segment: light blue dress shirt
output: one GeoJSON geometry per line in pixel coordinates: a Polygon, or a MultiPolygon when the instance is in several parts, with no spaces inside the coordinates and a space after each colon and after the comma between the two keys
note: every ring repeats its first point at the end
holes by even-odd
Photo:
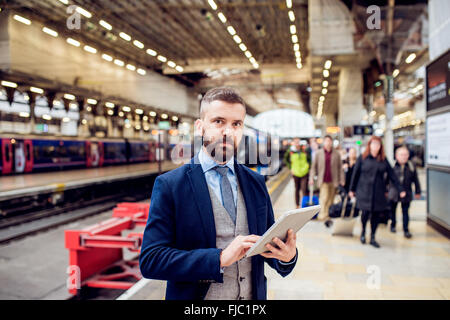
{"type": "Polygon", "coordinates": [[[234,163],[234,156],[224,165],[220,165],[214,161],[211,157],[206,154],[202,148],[199,153],[198,158],[202,168],[207,183],[217,197],[223,205],[223,201],[221,191],[221,175],[215,170],[212,169],[217,166],[226,166],[230,168],[227,173],[227,177],[231,185],[235,207],[237,207],[237,178],[235,174],[234,163]]]}

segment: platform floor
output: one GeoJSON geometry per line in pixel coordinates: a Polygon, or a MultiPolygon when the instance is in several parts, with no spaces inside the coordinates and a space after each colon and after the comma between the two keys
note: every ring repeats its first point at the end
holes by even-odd
{"type": "MultiPolygon", "coordinates": [[[[61,189],[86,185],[93,183],[117,180],[130,178],[158,172],[158,163],[140,163],[137,164],[109,166],[98,168],[81,169],[27,174],[16,175],[0,176],[0,198],[7,196],[13,196],[16,194],[25,194],[28,192],[37,192],[50,191],[55,188],[61,189]]],[[[170,161],[164,161],[162,164],[162,171],[168,171],[180,166],[170,161]]]]}
{"type": "MultiPolygon", "coordinates": [[[[410,231],[414,237],[409,239],[404,238],[401,225],[397,222],[397,231],[394,235],[386,225],[380,224],[377,233],[377,240],[382,247],[377,249],[367,244],[361,244],[359,240],[361,225],[359,218],[355,227],[353,237],[332,236],[330,230],[326,228],[322,222],[311,221],[298,233],[297,242],[300,258],[293,272],[287,278],[282,278],[266,265],[266,275],[268,279],[268,299],[317,299],[321,300],[340,299],[450,299],[450,241],[426,224],[426,200],[419,200],[412,203],[410,211],[410,231]],[[377,279],[381,280],[377,288],[377,279]]],[[[274,205],[274,210],[276,217],[294,206],[294,185],[291,179],[280,197],[274,205]]],[[[401,222],[401,211],[398,207],[397,220],[401,222]]]]}

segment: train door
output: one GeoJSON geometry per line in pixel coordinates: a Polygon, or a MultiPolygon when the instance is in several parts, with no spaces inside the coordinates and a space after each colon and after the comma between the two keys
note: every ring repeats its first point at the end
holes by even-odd
{"type": "Polygon", "coordinates": [[[98,167],[100,162],[100,157],[99,146],[98,142],[91,142],[90,145],[90,152],[89,150],[90,156],[90,166],[93,167],[98,167]]]}
{"type": "Polygon", "coordinates": [[[10,140],[8,139],[2,139],[1,148],[2,148],[1,152],[2,156],[2,174],[8,174],[12,172],[12,163],[13,159],[12,150],[12,145],[10,140]]]}
{"type": "Polygon", "coordinates": [[[156,142],[152,141],[150,142],[149,143],[149,162],[155,162],[156,160],[156,142]]]}
{"type": "Polygon", "coordinates": [[[27,139],[29,140],[24,140],[24,144],[25,160],[25,169],[24,171],[28,173],[28,172],[32,172],[34,162],[33,145],[32,140],[27,139]]]}
{"type": "Polygon", "coordinates": [[[103,166],[104,160],[104,143],[102,142],[98,142],[98,151],[99,157],[98,166],[101,167],[103,166]]]}
{"type": "Polygon", "coordinates": [[[14,172],[17,173],[23,173],[25,170],[25,157],[24,142],[22,141],[16,141],[13,146],[14,146],[14,172]]]}
{"type": "Polygon", "coordinates": [[[90,168],[91,167],[92,167],[91,150],[91,143],[90,141],[86,141],[85,147],[86,151],[86,167],[90,168]]]}

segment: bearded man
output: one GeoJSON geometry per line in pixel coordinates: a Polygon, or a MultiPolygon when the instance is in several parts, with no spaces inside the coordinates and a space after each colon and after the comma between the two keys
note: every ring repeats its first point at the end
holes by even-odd
{"type": "Polygon", "coordinates": [[[200,117],[195,123],[196,131],[201,133],[203,144],[201,149],[191,162],[158,177],[153,188],[148,222],[145,229],[140,257],[140,267],[142,275],[146,278],[167,280],[166,299],[189,300],[265,300],[267,296],[267,281],[264,275],[264,261],[283,276],[289,275],[297,262],[296,235],[289,229],[285,243],[278,238],[274,238],[275,247],[268,244],[266,252],[260,255],[244,258],[246,252],[274,222],[273,209],[263,176],[238,163],[235,156],[243,135],[244,120],[246,113],[245,102],[232,88],[221,87],[212,89],[205,94],[201,102],[200,117]]]}

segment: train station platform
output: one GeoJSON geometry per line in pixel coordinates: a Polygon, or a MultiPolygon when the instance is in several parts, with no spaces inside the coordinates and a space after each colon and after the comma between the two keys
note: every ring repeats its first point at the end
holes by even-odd
{"type": "MultiPolygon", "coordinates": [[[[142,177],[148,175],[158,173],[158,163],[141,163],[135,164],[84,169],[68,170],[52,172],[35,173],[16,175],[2,176],[0,186],[0,201],[15,198],[43,193],[60,192],[67,190],[91,185],[142,177]]],[[[164,172],[174,169],[179,166],[171,161],[164,161],[161,165],[161,171],[164,172]]]]}
{"type": "MultiPolygon", "coordinates": [[[[381,223],[377,231],[377,240],[382,247],[377,249],[368,244],[362,245],[359,240],[361,225],[358,218],[352,237],[332,236],[330,231],[322,222],[314,220],[308,223],[297,235],[297,245],[299,252],[299,259],[295,268],[289,276],[282,278],[266,264],[265,274],[268,279],[268,300],[293,300],[376,299],[390,300],[401,299],[450,299],[450,244],[446,238],[426,224],[426,200],[418,200],[411,203],[410,216],[410,231],[414,237],[406,240],[399,225],[396,233],[391,233],[387,226],[381,223]]],[[[140,300],[144,299],[157,300],[164,299],[166,285],[164,281],[143,279],[118,299],[140,300]]],[[[294,207],[294,184],[292,179],[282,179],[285,184],[284,189],[273,205],[276,218],[294,207]]],[[[423,186],[426,186],[423,170],[419,175],[423,186]]],[[[400,207],[396,215],[401,215],[400,207]]]]}

